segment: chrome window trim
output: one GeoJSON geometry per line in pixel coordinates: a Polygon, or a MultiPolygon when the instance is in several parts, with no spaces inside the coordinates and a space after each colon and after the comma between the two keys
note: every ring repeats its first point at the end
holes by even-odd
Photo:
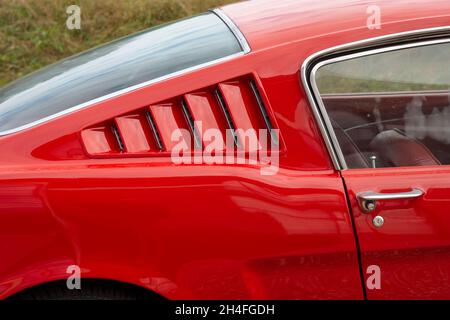
{"type": "Polygon", "coordinates": [[[247,54],[251,52],[251,50],[245,38],[235,24],[219,9],[212,10],[212,12],[218,16],[227,26],[236,38],[243,51],[227,56],[175,72],[169,74],[161,77],[137,84],[120,90],[88,101],[40,119],[10,130],[0,131],[0,136],[3,136],[19,132],[63,116],[85,108],[94,104],[105,101],[123,94],[131,92],[156,83],[160,82],[211,66],[222,63],[247,54]]]}
{"type": "Polygon", "coordinates": [[[308,57],[303,63],[301,67],[301,80],[306,93],[315,118],[334,166],[336,170],[347,170],[348,168],[344,157],[336,136],[332,127],[331,122],[319,93],[315,79],[315,74],[320,67],[331,63],[384,52],[394,51],[407,48],[424,46],[432,44],[446,43],[450,42],[450,39],[426,40],[419,37],[440,37],[449,36],[450,30],[450,26],[444,26],[435,28],[423,29],[381,36],[349,43],[329,48],[315,53],[308,57]],[[404,44],[394,44],[401,41],[408,42],[404,44]],[[382,47],[374,49],[377,45],[382,47]],[[358,51],[353,53],[350,51],[358,51]],[[335,57],[332,55],[340,55],[335,57]]]}
{"type": "Polygon", "coordinates": [[[222,9],[218,8],[211,10],[210,11],[216,14],[228,27],[237,39],[242,49],[245,54],[251,52],[251,49],[247,40],[241,31],[231,19],[226,15],[222,9]]]}

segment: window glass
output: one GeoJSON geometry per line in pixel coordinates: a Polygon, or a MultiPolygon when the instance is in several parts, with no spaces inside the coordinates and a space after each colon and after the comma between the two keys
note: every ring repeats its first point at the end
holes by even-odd
{"type": "Polygon", "coordinates": [[[372,54],[326,64],[317,70],[315,80],[323,104],[328,114],[335,134],[349,168],[413,166],[450,164],[450,43],[435,44],[419,46],[372,54]]]}
{"type": "Polygon", "coordinates": [[[212,12],[145,31],[113,42],[59,62],[7,86],[0,90],[0,132],[16,128],[52,115],[78,105],[120,90],[179,71],[231,55],[242,51],[238,41],[222,20],[212,12]]]}

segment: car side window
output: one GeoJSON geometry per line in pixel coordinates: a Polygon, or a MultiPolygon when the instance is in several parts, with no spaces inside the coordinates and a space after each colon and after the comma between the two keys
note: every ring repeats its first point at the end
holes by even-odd
{"type": "Polygon", "coordinates": [[[130,36],[125,37],[66,59],[29,75],[0,89],[0,134],[5,134],[87,103],[92,103],[100,98],[119,93],[130,88],[180,72],[244,52],[241,45],[228,26],[215,14],[210,12],[161,26],[155,27],[130,36]]]}
{"type": "Polygon", "coordinates": [[[413,45],[368,52],[330,60],[317,65],[313,79],[315,91],[319,95],[322,108],[326,110],[332,128],[348,168],[391,167],[434,165],[450,165],[450,42],[441,42],[417,43],[413,45]]]}

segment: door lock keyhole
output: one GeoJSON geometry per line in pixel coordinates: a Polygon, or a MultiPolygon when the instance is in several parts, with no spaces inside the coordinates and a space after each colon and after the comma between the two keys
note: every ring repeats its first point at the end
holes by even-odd
{"type": "Polygon", "coordinates": [[[365,212],[369,213],[374,211],[376,207],[376,202],[373,200],[365,200],[363,203],[363,205],[365,212]]]}

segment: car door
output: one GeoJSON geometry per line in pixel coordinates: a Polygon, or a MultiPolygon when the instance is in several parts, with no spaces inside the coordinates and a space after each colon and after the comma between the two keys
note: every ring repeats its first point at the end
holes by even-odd
{"type": "Polygon", "coordinates": [[[450,70],[450,38],[427,40],[423,40],[363,51],[321,62],[314,68],[312,76],[313,87],[318,99],[319,108],[323,113],[342,173],[355,223],[368,299],[450,299],[450,70]]]}

